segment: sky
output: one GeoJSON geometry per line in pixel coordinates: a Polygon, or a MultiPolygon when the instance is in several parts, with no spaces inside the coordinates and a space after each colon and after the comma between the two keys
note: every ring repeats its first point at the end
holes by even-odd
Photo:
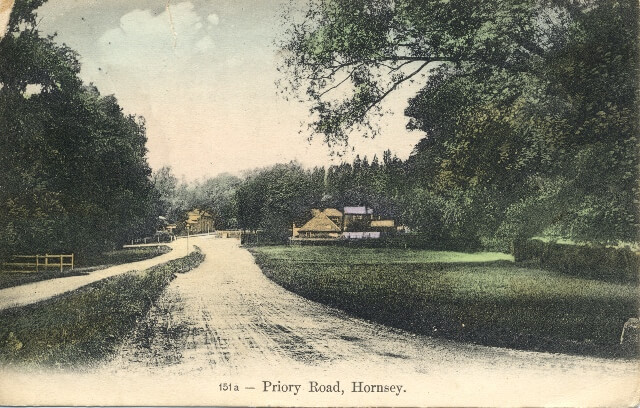
{"type": "MultiPolygon", "coordinates": [[[[308,106],[292,101],[287,101],[277,94],[275,82],[282,75],[276,71],[279,60],[275,39],[283,38],[284,24],[281,14],[287,0],[50,0],[38,10],[39,29],[46,34],[57,34],[56,41],[67,44],[79,53],[82,66],[81,77],[86,83],[94,83],[103,95],[114,94],[126,113],[144,116],[147,128],[149,164],[156,170],[162,166],[171,166],[176,174],[188,180],[207,178],[223,172],[238,173],[243,170],[296,160],[305,166],[328,165],[341,160],[331,156],[329,148],[323,145],[321,135],[309,143],[301,125],[308,117],[308,106]]],[[[404,89],[384,106],[395,114],[385,116],[381,134],[374,139],[351,136],[350,144],[355,150],[344,157],[351,160],[356,154],[381,157],[383,151],[388,149],[405,159],[423,134],[405,130],[406,120],[402,113],[412,89],[404,89]]]]}

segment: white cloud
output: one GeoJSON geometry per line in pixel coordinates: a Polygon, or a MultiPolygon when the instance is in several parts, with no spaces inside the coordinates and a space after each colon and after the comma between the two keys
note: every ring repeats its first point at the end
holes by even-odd
{"type": "Polygon", "coordinates": [[[155,15],[149,10],[134,10],[121,17],[119,27],[108,30],[98,39],[98,45],[103,62],[115,66],[165,65],[177,62],[179,65],[180,59],[187,58],[213,48],[213,39],[207,35],[203,22],[203,18],[199,16],[191,2],[183,2],[169,7],[162,13],[155,15]]]}
{"type": "Polygon", "coordinates": [[[215,43],[211,37],[207,35],[199,40],[195,45],[196,50],[203,52],[207,51],[214,48],[215,43]]]}
{"type": "Polygon", "coordinates": [[[218,25],[219,23],[219,16],[216,14],[210,14],[207,18],[208,22],[213,25],[218,25]]]}

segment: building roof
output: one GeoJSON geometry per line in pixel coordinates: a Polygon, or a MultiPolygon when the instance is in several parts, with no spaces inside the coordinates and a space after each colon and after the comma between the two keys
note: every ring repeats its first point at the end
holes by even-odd
{"type": "Polygon", "coordinates": [[[301,232],[341,232],[341,229],[323,213],[320,213],[309,221],[297,231],[301,232]]]}
{"type": "Polygon", "coordinates": [[[350,207],[345,206],[344,209],[344,213],[345,215],[349,214],[354,215],[369,215],[373,214],[373,209],[365,206],[348,206],[350,207]]]}
{"type": "Polygon", "coordinates": [[[324,210],[323,213],[329,217],[340,217],[342,216],[342,212],[334,208],[328,208],[324,210]]]}
{"type": "Polygon", "coordinates": [[[395,224],[394,220],[372,220],[370,224],[371,227],[393,227],[396,225],[395,224]]]}
{"type": "Polygon", "coordinates": [[[200,209],[196,209],[189,211],[187,214],[188,218],[186,222],[190,224],[196,223],[200,221],[201,218],[209,218],[212,216],[208,212],[199,210],[200,209]]]}

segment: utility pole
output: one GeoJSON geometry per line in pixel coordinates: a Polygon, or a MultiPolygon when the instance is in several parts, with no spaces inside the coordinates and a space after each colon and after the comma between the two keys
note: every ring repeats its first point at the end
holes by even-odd
{"type": "Polygon", "coordinates": [[[187,226],[187,256],[189,253],[189,240],[190,230],[190,226],[187,226]]]}

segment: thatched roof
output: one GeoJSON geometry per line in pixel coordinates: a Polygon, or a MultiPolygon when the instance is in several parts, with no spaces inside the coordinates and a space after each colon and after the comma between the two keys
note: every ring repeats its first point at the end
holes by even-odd
{"type": "Polygon", "coordinates": [[[199,222],[201,219],[206,218],[211,218],[211,214],[205,211],[202,211],[198,209],[190,210],[187,214],[188,218],[186,222],[189,224],[193,224],[199,222]]]}
{"type": "Polygon", "coordinates": [[[320,213],[309,221],[303,226],[299,230],[299,232],[341,232],[341,229],[323,213],[320,213]]]}
{"type": "Polygon", "coordinates": [[[328,208],[324,210],[323,213],[329,217],[342,217],[342,212],[334,208],[328,208]]]}

